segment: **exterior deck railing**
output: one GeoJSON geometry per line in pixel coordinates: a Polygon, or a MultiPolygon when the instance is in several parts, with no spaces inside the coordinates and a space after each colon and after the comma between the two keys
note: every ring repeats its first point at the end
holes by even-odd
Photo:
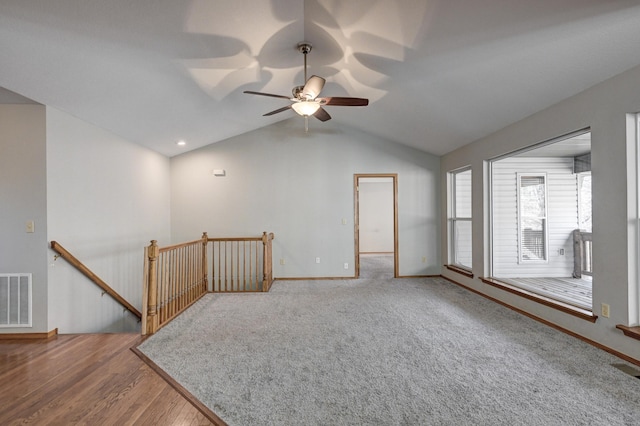
{"type": "Polygon", "coordinates": [[[593,271],[592,266],[592,232],[585,232],[577,229],[573,231],[574,249],[574,266],[573,277],[580,278],[584,275],[592,276],[593,271]]]}

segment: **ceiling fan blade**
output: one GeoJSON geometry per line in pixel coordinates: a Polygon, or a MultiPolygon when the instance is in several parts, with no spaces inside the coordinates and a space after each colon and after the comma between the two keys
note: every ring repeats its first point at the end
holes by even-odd
{"type": "Polygon", "coordinates": [[[312,115],[318,119],[323,122],[327,121],[331,119],[331,117],[326,110],[325,110],[321,107],[312,115]]]}
{"type": "Polygon", "coordinates": [[[368,99],[363,98],[343,97],[327,97],[323,98],[316,99],[323,105],[346,106],[367,106],[369,102],[368,99]]]}
{"type": "Polygon", "coordinates": [[[256,95],[272,97],[285,99],[290,100],[290,97],[282,95],[273,94],[261,92],[251,91],[244,91],[243,93],[256,95]]]}
{"type": "Polygon", "coordinates": [[[307,99],[313,100],[319,95],[325,83],[325,79],[316,75],[312,75],[307,81],[302,91],[302,95],[307,99]]]}
{"type": "Polygon", "coordinates": [[[262,115],[264,116],[269,116],[291,109],[291,105],[289,105],[284,107],[283,107],[267,113],[265,114],[262,115]]]}

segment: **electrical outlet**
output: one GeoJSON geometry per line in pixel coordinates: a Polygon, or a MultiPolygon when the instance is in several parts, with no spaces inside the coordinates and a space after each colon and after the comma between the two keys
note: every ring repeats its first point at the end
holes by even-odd
{"type": "Polygon", "coordinates": [[[280,265],[285,265],[285,260],[286,259],[282,258],[280,260],[280,265]]]}
{"type": "Polygon", "coordinates": [[[348,219],[344,218],[342,220],[342,225],[347,225],[347,220],[348,219]]]}
{"type": "Polygon", "coordinates": [[[606,318],[609,318],[610,314],[610,307],[608,304],[602,303],[601,306],[601,315],[606,318]]]}
{"type": "Polygon", "coordinates": [[[344,269],[348,269],[349,268],[349,264],[345,262],[344,265],[344,269]]]}
{"type": "Polygon", "coordinates": [[[316,257],[315,259],[315,263],[318,264],[320,263],[320,257],[316,257]]]}

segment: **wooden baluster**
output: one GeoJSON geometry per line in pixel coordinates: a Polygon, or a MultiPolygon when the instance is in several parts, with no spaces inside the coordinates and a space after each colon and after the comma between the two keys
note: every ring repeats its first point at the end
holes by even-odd
{"type": "Polygon", "coordinates": [[[192,275],[192,258],[193,260],[192,251],[193,246],[189,245],[191,246],[186,247],[185,254],[185,264],[186,278],[184,286],[184,295],[183,306],[186,307],[190,303],[191,299],[192,275]]]}
{"type": "Polygon", "coordinates": [[[148,259],[149,263],[148,282],[148,300],[147,304],[148,308],[146,324],[147,326],[146,334],[152,334],[156,332],[158,328],[157,305],[157,283],[157,264],[156,264],[159,253],[159,248],[156,240],[152,240],[151,244],[148,248],[148,259]]]}
{"type": "Polygon", "coordinates": [[[188,303],[190,280],[190,259],[191,259],[190,255],[191,245],[184,248],[183,262],[184,280],[182,287],[182,299],[180,309],[181,311],[188,303]]]}
{"type": "Polygon", "coordinates": [[[176,309],[176,304],[179,292],[179,249],[172,249],[172,262],[171,267],[173,280],[170,295],[171,300],[169,318],[171,318],[175,315],[176,309]]]}
{"type": "Polygon", "coordinates": [[[141,334],[146,336],[147,332],[147,327],[148,305],[149,295],[148,297],[149,289],[149,249],[146,245],[144,248],[143,273],[143,287],[142,304],[141,327],[141,334]]]}
{"type": "Polygon", "coordinates": [[[207,255],[208,237],[207,232],[203,232],[202,239],[202,255],[201,259],[202,263],[201,267],[202,273],[202,284],[204,288],[200,292],[204,292],[208,291],[208,276],[207,259],[207,255]]]}
{"type": "Polygon", "coordinates": [[[263,270],[262,287],[262,291],[268,291],[268,287],[267,264],[266,260],[267,254],[267,250],[268,236],[266,231],[262,234],[263,251],[262,259],[263,263],[263,270]]]}
{"type": "Polygon", "coordinates": [[[184,286],[184,292],[183,307],[185,307],[190,303],[191,299],[192,273],[192,258],[193,260],[192,251],[192,245],[185,248],[185,263],[184,267],[186,272],[186,278],[184,286]]]}
{"type": "Polygon", "coordinates": [[[170,252],[170,261],[169,265],[170,277],[170,284],[168,294],[168,305],[169,307],[167,311],[167,321],[173,316],[174,312],[174,304],[175,300],[177,275],[176,264],[176,259],[177,251],[173,248],[170,252]]]}
{"type": "Polygon", "coordinates": [[[246,255],[247,257],[246,250],[248,242],[243,242],[243,266],[242,270],[243,280],[243,290],[246,291],[247,289],[246,270],[246,255]]]}
{"type": "Polygon", "coordinates": [[[240,286],[240,242],[239,240],[236,244],[236,287],[237,291],[240,291],[241,287],[240,286]]]}
{"type": "Polygon", "coordinates": [[[255,248],[255,290],[258,291],[259,289],[260,282],[259,281],[259,255],[258,242],[256,241],[254,242],[255,248]]]}
{"type": "Polygon", "coordinates": [[[171,251],[164,251],[161,256],[161,264],[163,271],[162,283],[161,304],[161,324],[167,321],[168,315],[170,291],[170,282],[171,278],[170,261],[171,251]]]}
{"type": "Polygon", "coordinates": [[[253,264],[252,260],[253,256],[252,257],[253,251],[253,241],[249,241],[251,242],[248,242],[249,248],[249,253],[248,257],[249,269],[248,273],[249,279],[249,287],[252,291],[254,287],[253,284],[253,264]]]}
{"type": "Polygon", "coordinates": [[[161,323],[164,316],[166,318],[167,302],[167,296],[169,283],[168,282],[170,275],[168,269],[168,260],[169,252],[161,252],[159,257],[158,268],[162,268],[161,283],[158,290],[159,290],[158,295],[159,299],[158,304],[158,309],[159,319],[161,323]]]}
{"type": "Polygon", "coordinates": [[[192,299],[194,280],[194,276],[193,271],[195,258],[194,251],[194,246],[190,245],[187,250],[187,269],[188,275],[187,273],[188,278],[186,286],[186,305],[190,304],[192,299]]]}
{"type": "Polygon", "coordinates": [[[185,246],[179,250],[180,255],[179,258],[179,286],[177,307],[176,312],[181,311],[184,305],[184,297],[186,296],[185,289],[185,284],[187,279],[185,267],[186,265],[186,254],[187,250],[185,246]]]}
{"type": "Polygon", "coordinates": [[[167,251],[163,253],[162,260],[163,260],[162,264],[164,268],[163,290],[162,297],[162,312],[165,319],[168,317],[168,313],[170,308],[170,298],[171,278],[172,274],[171,267],[171,251],[167,251]]]}
{"type": "MultiPolygon", "coordinates": [[[[218,290],[216,291],[221,291],[222,289],[222,284],[220,281],[220,241],[217,241],[218,251],[218,269],[216,273],[218,277],[218,285],[216,286],[218,290]]],[[[214,266],[215,264],[215,259],[214,261],[214,266]]]]}
{"type": "Polygon", "coordinates": [[[263,238],[265,252],[263,260],[264,276],[265,276],[263,284],[263,291],[269,291],[273,281],[272,260],[272,241],[274,237],[273,232],[268,235],[264,231],[263,238]]]}
{"type": "Polygon", "coordinates": [[[178,273],[179,271],[178,264],[179,260],[178,257],[179,251],[174,249],[172,252],[172,276],[173,280],[170,296],[171,294],[171,306],[170,311],[169,318],[171,318],[175,315],[176,309],[176,302],[178,291],[178,287],[179,277],[178,273]]]}

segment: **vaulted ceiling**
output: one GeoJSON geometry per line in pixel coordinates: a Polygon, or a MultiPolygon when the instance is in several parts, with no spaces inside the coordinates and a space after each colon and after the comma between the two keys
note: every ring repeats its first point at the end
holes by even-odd
{"type": "Polygon", "coordinates": [[[326,106],[333,119],[324,123],[310,119],[310,130],[333,131],[342,123],[378,136],[439,155],[471,142],[617,74],[640,64],[640,1],[620,0],[139,0],[0,0],[0,87],[61,110],[163,154],[170,156],[294,117],[303,125],[303,120],[291,110],[265,118],[262,114],[288,104],[287,100],[243,94],[244,89],[289,95],[294,86],[303,84],[303,58],[295,46],[306,40],[314,46],[308,57],[309,72],[328,79],[321,95],[365,97],[371,99],[368,107],[326,106]],[[178,139],[187,141],[186,149],[176,146],[178,139]]]}

